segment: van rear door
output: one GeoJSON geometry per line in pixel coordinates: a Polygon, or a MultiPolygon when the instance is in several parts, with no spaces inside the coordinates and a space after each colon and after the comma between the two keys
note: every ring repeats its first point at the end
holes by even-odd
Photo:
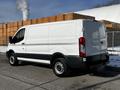
{"type": "Polygon", "coordinates": [[[95,55],[99,54],[106,53],[107,47],[107,39],[105,31],[105,29],[104,25],[99,22],[93,21],[95,22],[91,21],[84,21],[83,24],[84,35],[86,42],[85,46],[86,48],[86,55],[89,56],[95,55]]]}

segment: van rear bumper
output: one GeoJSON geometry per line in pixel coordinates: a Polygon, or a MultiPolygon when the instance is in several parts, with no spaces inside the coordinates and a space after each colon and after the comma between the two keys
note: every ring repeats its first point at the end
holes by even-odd
{"type": "Polygon", "coordinates": [[[89,56],[85,58],[84,59],[78,56],[67,56],[67,58],[66,61],[67,59],[67,64],[72,68],[86,68],[86,66],[88,66],[89,64],[89,66],[101,64],[106,64],[109,60],[109,56],[105,53],[106,54],[102,54],[91,56],[89,56]],[[86,59],[85,61],[83,60],[86,59]]]}
{"type": "Polygon", "coordinates": [[[109,56],[106,54],[98,54],[100,55],[88,56],[86,59],[86,63],[90,65],[98,64],[103,63],[105,63],[109,61],[109,56]]]}

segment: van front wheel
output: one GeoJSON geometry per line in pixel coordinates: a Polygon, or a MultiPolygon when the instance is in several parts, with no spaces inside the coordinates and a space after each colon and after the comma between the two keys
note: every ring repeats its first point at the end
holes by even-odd
{"type": "Polygon", "coordinates": [[[17,58],[14,53],[11,53],[9,57],[9,61],[10,65],[15,66],[19,65],[18,64],[18,62],[17,58]]]}
{"type": "Polygon", "coordinates": [[[53,71],[56,75],[60,77],[63,76],[67,75],[68,73],[68,67],[66,63],[65,64],[65,59],[63,58],[59,58],[55,59],[55,61],[53,63],[53,67],[52,65],[53,69],[53,71]]]}

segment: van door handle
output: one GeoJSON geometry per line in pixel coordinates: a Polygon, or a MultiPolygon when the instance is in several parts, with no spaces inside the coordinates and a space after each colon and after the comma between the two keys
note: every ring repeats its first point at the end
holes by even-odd
{"type": "Polygon", "coordinates": [[[25,45],[25,43],[22,43],[22,45],[25,45]]]}
{"type": "Polygon", "coordinates": [[[101,45],[102,44],[105,42],[101,41],[101,45]]]}

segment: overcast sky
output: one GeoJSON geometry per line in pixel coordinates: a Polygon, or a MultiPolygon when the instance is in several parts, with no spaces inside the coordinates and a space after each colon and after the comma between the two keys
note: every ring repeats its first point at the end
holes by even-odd
{"type": "MultiPolygon", "coordinates": [[[[71,12],[78,11],[86,9],[92,8],[97,5],[102,5],[111,1],[113,0],[28,0],[29,4],[30,16],[30,18],[36,18],[49,16],[54,15],[61,13],[71,12]]],[[[17,10],[16,5],[16,0],[0,0],[0,23],[13,21],[20,20],[22,19],[22,15],[20,11],[17,10]]]]}

